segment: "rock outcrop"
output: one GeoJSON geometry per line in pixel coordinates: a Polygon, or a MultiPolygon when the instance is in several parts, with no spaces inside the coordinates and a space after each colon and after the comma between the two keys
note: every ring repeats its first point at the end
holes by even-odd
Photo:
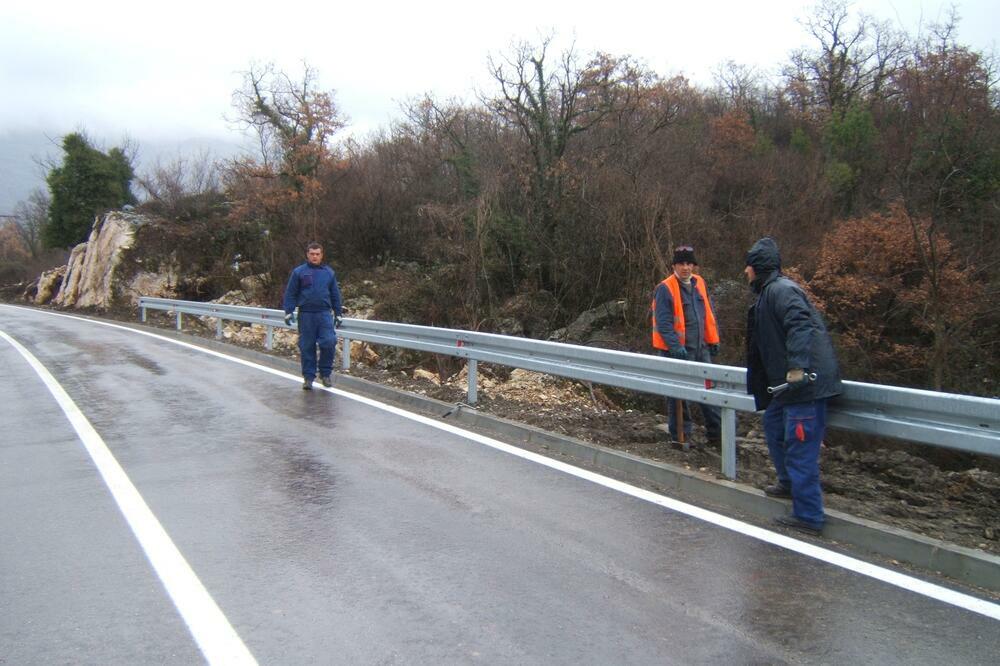
{"type": "Polygon", "coordinates": [[[50,302],[60,289],[65,277],[67,270],[67,266],[59,266],[59,267],[43,272],[38,280],[35,292],[31,299],[35,304],[44,304],[50,302]]]}
{"type": "Polygon", "coordinates": [[[87,241],[73,248],[67,264],[41,274],[36,288],[25,292],[24,298],[40,305],[51,303],[58,306],[79,308],[92,307],[106,309],[119,302],[136,305],[140,296],[176,298],[180,270],[171,258],[165,267],[161,264],[159,272],[136,271],[121,271],[123,257],[135,242],[136,228],[151,221],[140,214],[123,211],[112,211],[95,221],[95,225],[87,241]]]}
{"type": "Polygon", "coordinates": [[[623,321],[625,316],[626,302],[622,300],[616,300],[605,303],[578,316],[568,327],[555,331],[549,336],[549,340],[585,344],[592,343],[602,327],[610,326],[623,321]]]}
{"type": "Polygon", "coordinates": [[[77,245],[72,251],[66,269],[66,273],[58,293],[52,300],[53,304],[65,307],[87,307],[108,308],[114,299],[113,286],[114,273],[124,251],[133,244],[135,226],[142,221],[140,216],[112,210],[96,222],[87,242],[77,245]]]}
{"type": "Polygon", "coordinates": [[[557,300],[549,291],[540,290],[535,292],[518,294],[510,298],[497,309],[495,322],[493,328],[497,333],[516,336],[523,336],[538,339],[545,339],[550,333],[549,322],[559,313],[559,305],[557,300]]]}
{"type": "Polygon", "coordinates": [[[145,296],[164,298],[178,298],[176,287],[179,281],[179,272],[177,266],[172,264],[165,268],[161,268],[161,272],[155,273],[143,271],[135,275],[123,289],[122,297],[128,299],[131,305],[137,305],[140,297],[145,296]]]}

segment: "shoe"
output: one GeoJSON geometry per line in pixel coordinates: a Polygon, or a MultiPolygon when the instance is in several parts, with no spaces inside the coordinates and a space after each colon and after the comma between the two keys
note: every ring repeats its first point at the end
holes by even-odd
{"type": "Polygon", "coordinates": [[[767,496],[779,498],[784,498],[791,499],[792,495],[790,489],[779,483],[778,483],[764,487],[764,492],[767,496]]]}
{"type": "Polygon", "coordinates": [[[313,384],[314,379],[306,377],[304,380],[302,387],[303,390],[312,390],[313,384]]]}
{"type": "Polygon", "coordinates": [[[323,386],[328,388],[333,386],[331,377],[328,375],[319,377],[323,386]]]}
{"type": "Polygon", "coordinates": [[[822,533],[822,526],[817,527],[798,518],[792,515],[775,517],[774,523],[797,530],[801,532],[815,536],[820,536],[822,533]]]}

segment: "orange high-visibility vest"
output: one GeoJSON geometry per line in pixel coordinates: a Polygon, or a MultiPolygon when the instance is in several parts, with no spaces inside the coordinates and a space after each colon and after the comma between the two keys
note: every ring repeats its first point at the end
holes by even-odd
{"type": "MultiPolygon", "coordinates": [[[[679,280],[675,274],[671,275],[661,282],[669,290],[672,297],[674,313],[673,321],[675,330],[678,334],[681,347],[685,344],[686,333],[682,299],[681,297],[679,280]]],[[[720,340],[716,321],[707,292],[704,279],[694,274],[692,278],[705,304],[706,315],[704,336],[706,344],[718,344],[720,340]]],[[[668,346],[662,335],[658,332],[655,316],[656,303],[654,291],[654,297],[651,305],[652,343],[653,347],[664,351],[668,350],[668,346]]]]}

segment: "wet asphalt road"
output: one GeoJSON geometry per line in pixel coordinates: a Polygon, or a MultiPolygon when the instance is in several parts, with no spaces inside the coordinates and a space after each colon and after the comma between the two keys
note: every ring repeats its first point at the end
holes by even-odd
{"type": "MultiPolygon", "coordinates": [[[[301,391],[293,380],[141,335],[89,322],[0,306],[0,329],[22,344],[49,370],[92,424],[247,648],[260,664],[484,663],[549,664],[778,663],[991,664],[1000,656],[1000,622],[744,536],[333,393],[301,391]]],[[[0,341],[0,664],[186,664],[203,662],[202,654],[69,422],[34,370],[7,340],[0,341]]]]}

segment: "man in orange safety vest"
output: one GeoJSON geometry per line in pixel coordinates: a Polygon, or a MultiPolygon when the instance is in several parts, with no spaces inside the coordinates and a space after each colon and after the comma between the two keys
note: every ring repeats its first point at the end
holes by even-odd
{"type": "MultiPolygon", "coordinates": [[[[651,307],[652,346],[663,356],[677,359],[711,363],[719,351],[719,336],[717,324],[704,279],[694,273],[697,263],[692,245],[681,245],[675,249],[672,263],[673,273],[656,286],[651,307]]],[[[684,441],[688,441],[693,428],[688,404],[683,401],[668,399],[668,425],[672,439],[679,441],[677,423],[677,404],[682,405],[684,441]]],[[[721,420],[718,408],[704,404],[699,404],[705,423],[707,441],[718,444],[721,440],[721,420]]]]}

